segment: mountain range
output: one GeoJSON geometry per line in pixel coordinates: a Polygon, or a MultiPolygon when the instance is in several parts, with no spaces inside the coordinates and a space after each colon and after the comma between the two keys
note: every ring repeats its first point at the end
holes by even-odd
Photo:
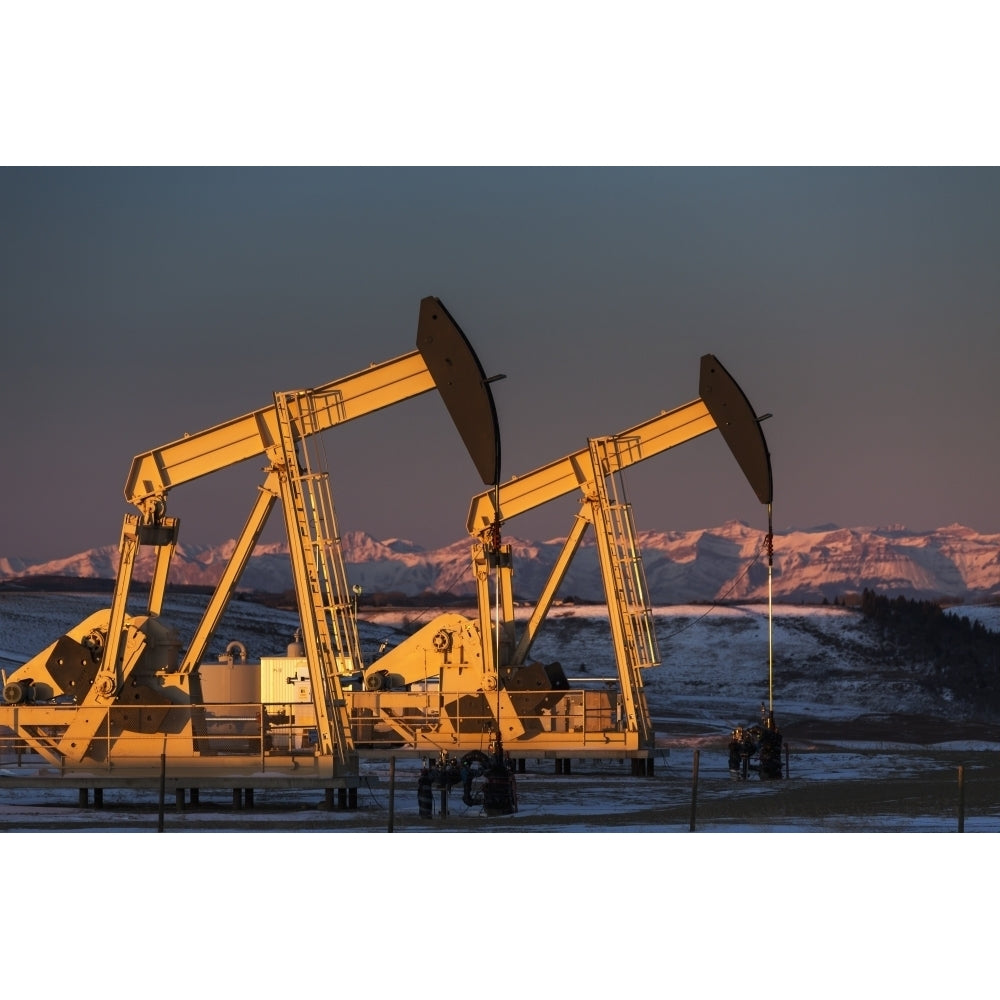
{"type": "MultiPolygon", "coordinates": [[[[638,538],[651,605],[712,601],[750,601],[772,599],[786,604],[844,600],[866,588],[889,596],[974,603],[1000,599],[1000,535],[988,535],[957,524],[921,533],[901,527],[841,528],[831,525],[773,534],[773,560],[769,572],[766,533],[737,520],[710,529],[639,533],[638,538]]],[[[475,594],[468,539],[430,550],[404,539],[377,540],[362,532],[347,532],[342,539],[349,580],[367,593],[398,594],[412,597],[427,592],[463,596],[475,594]]],[[[31,576],[59,576],[114,579],[118,564],[118,546],[107,545],[64,558],[42,562],[0,556],[0,582],[31,576]]],[[[529,541],[506,537],[513,550],[515,596],[533,601],[551,570],[565,540],[529,541]]],[[[178,546],[171,567],[171,582],[181,585],[215,585],[236,544],[232,540],[217,546],[178,546]]],[[[290,562],[285,544],[258,544],[239,584],[242,590],[277,593],[292,589],[290,562]]],[[[571,565],[558,597],[602,602],[604,598],[594,537],[589,532],[571,565]]],[[[136,563],[135,580],[149,580],[153,564],[153,549],[142,548],[136,563]]]]}

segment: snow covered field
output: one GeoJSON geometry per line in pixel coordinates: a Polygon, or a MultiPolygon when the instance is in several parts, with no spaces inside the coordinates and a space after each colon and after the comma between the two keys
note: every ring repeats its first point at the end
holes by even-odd
{"type": "MultiPolygon", "coordinates": [[[[951,832],[957,828],[957,768],[968,785],[964,823],[965,831],[1000,831],[1000,800],[989,800],[1000,729],[970,722],[959,707],[922,689],[920,671],[891,669],[882,664],[857,612],[830,606],[775,606],[771,620],[765,605],[732,607],[684,606],[656,609],[661,666],[645,671],[647,697],[657,730],[659,749],[652,778],[634,779],[620,762],[576,764],[571,775],[554,776],[551,762],[530,762],[518,779],[520,807],[516,816],[489,820],[452,799],[447,818],[419,821],[414,794],[416,761],[396,762],[395,831],[448,830],[669,832],[690,830],[694,760],[698,753],[697,829],[708,832],[861,831],[951,832]],[[734,781],[728,769],[728,738],[733,727],[759,722],[761,705],[772,703],[788,752],[787,782],[734,781]],[[928,783],[914,809],[914,787],[899,787],[908,807],[893,808],[889,779],[928,783]],[[884,791],[886,801],[870,801],[872,785],[884,791]]],[[[325,812],[308,792],[258,792],[254,810],[238,815],[221,794],[213,811],[211,797],[170,819],[176,829],[331,829],[374,832],[387,829],[388,764],[364,762],[358,811],[325,812]]],[[[104,594],[59,595],[0,591],[0,666],[8,672],[108,601],[104,594]]],[[[570,678],[613,678],[615,671],[607,618],[602,608],[565,606],[554,609],[531,654],[541,662],[559,661],[570,678]]],[[[62,793],[0,793],[0,822],[8,829],[29,829],[58,817],[67,825],[93,828],[98,821],[145,829],[156,822],[105,791],[103,815],[78,808],[75,788],[62,793]]],[[[293,614],[235,600],[227,612],[210,653],[219,654],[232,639],[245,643],[251,658],[284,653],[298,622],[293,614]]],[[[363,652],[370,658],[383,642],[395,643],[435,614],[425,610],[377,612],[362,611],[360,627],[363,652]]],[[[184,637],[191,634],[204,599],[183,594],[168,599],[163,615],[184,637]]],[[[960,612],[1000,628],[1000,608],[965,608],[960,612]]]]}
{"type": "MultiPolygon", "coordinates": [[[[588,996],[652,987],[666,976],[732,992],[763,976],[766,988],[785,990],[807,981],[812,997],[840,997],[873,968],[890,977],[893,991],[920,998],[945,989],[981,994],[993,925],[972,916],[997,890],[994,838],[917,837],[956,831],[956,768],[968,769],[966,832],[1000,832],[997,732],[972,725],[954,705],[927,697],[916,674],[881,669],[855,613],[831,607],[775,607],[773,620],[774,710],[790,751],[787,781],[732,780],[725,748],[733,725],[753,723],[768,694],[769,637],[766,607],[657,609],[662,666],[646,672],[648,697],[660,737],[654,777],[633,778],[620,763],[576,763],[570,776],[537,762],[518,775],[519,813],[489,820],[450,796],[448,817],[418,818],[414,761],[397,761],[393,837],[388,839],[388,764],[365,763],[357,811],[326,811],[313,793],[257,794],[254,809],[234,812],[230,797],[203,795],[197,809],[167,806],[164,832],[177,834],[166,855],[144,836],[122,837],[119,830],[154,832],[158,819],[155,802],[119,801],[107,790],[103,810],[80,809],[74,788],[62,793],[0,793],[0,822],[7,831],[6,922],[23,928],[45,923],[60,892],[86,890],[88,912],[116,930],[116,943],[149,953],[144,921],[121,927],[122,877],[139,905],[155,897],[157,915],[169,923],[206,919],[206,898],[230,918],[211,917],[215,969],[234,969],[258,993],[285,988],[286,963],[262,962],[256,948],[260,923],[295,915],[296,954],[322,954],[335,925],[407,942],[406,955],[425,953],[471,917],[472,942],[448,958],[446,970],[490,997],[509,993],[510,975],[484,975],[485,947],[501,933],[515,967],[588,996]],[[446,835],[464,832],[500,834],[491,840],[446,835]],[[578,947],[583,940],[600,943],[593,957],[578,947]],[[695,750],[699,758],[697,789],[692,781],[695,750]]],[[[44,595],[0,591],[0,663],[8,672],[107,601],[99,595],[44,595]]],[[[569,675],[608,676],[613,670],[606,620],[597,608],[558,608],[532,654],[539,660],[559,659],[569,675]]],[[[237,600],[228,611],[212,654],[239,638],[253,657],[284,652],[297,624],[292,615],[237,600]]],[[[360,629],[366,655],[431,614],[366,612],[360,629]]],[[[185,636],[193,628],[201,602],[172,596],[164,614],[185,636]]],[[[88,935],[62,941],[62,955],[87,960],[88,935]]],[[[996,609],[961,609],[992,627],[1000,626],[996,609]]],[[[168,975],[147,990],[155,997],[174,995],[176,984],[168,975]]]]}

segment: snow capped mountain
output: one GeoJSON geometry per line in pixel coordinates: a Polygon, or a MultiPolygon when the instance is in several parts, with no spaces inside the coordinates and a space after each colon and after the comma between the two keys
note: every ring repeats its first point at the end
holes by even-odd
{"type": "MultiPolygon", "coordinates": [[[[955,523],[930,532],[911,532],[903,527],[841,528],[831,525],[774,534],[771,586],[775,600],[789,602],[833,601],[866,588],[897,597],[982,601],[1000,597],[1000,535],[985,535],[955,523]]],[[[638,538],[651,602],[655,605],[718,600],[750,601],[768,598],[768,561],[766,533],[735,520],[714,528],[689,531],[641,532],[638,538]]],[[[412,541],[395,538],[380,541],[358,530],[342,536],[349,580],[367,591],[413,596],[428,591],[464,596],[474,594],[470,539],[428,551],[412,541]]],[[[109,545],[43,564],[15,557],[0,558],[0,581],[38,575],[113,579],[118,565],[118,548],[109,545]]],[[[530,601],[539,593],[559,555],[564,540],[530,541],[506,537],[514,553],[515,594],[530,601]]],[[[173,583],[215,585],[236,544],[231,540],[219,546],[178,546],[170,572],[173,583]]],[[[240,584],[246,590],[281,592],[292,587],[287,547],[278,544],[258,545],[240,584]]],[[[568,571],[559,595],[602,601],[603,591],[593,533],[587,535],[568,571]]],[[[147,580],[152,572],[154,551],[143,547],[137,560],[136,579],[147,580]]]]}

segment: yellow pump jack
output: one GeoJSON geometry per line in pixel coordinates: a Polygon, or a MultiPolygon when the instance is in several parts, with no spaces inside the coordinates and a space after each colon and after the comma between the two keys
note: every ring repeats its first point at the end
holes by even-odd
{"type": "Polygon", "coordinates": [[[643,671],[660,663],[656,635],[630,504],[626,503],[622,474],[629,467],[718,428],[762,504],[772,503],[771,461],[758,418],[740,387],[712,354],[701,358],[700,398],[610,437],[590,439],[586,448],[473,497],[466,526],[474,540],[470,556],[477,587],[478,620],[448,611],[365,669],[363,691],[348,691],[353,725],[361,743],[371,746],[396,742],[428,752],[481,750],[495,732],[511,756],[650,758],[656,742],[643,687],[643,671]],[[589,526],[594,530],[617,668],[617,691],[570,685],[560,663],[538,664],[527,658],[552,606],[557,592],[589,526]],[[515,620],[511,547],[500,542],[499,524],[578,489],[581,505],[558,559],[519,636],[515,620]]]}
{"type": "MultiPolygon", "coordinates": [[[[363,668],[356,625],[327,471],[314,463],[306,444],[322,431],[439,387],[485,483],[496,484],[499,466],[499,441],[491,390],[474,351],[440,300],[429,296],[420,303],[416,351],[313,389],[274,394],[274,404],[135,457],[125,485],[125,499],[139,511],[124,517],[119,564],[111,607],[91,615],[4,680],[0,728],[60,770],[115,766],[136,772],[169,758],[171,767],[197,771],[200,764],[217,771],[236,766],[208,738],[197,668],[276,502],[282,504],[310,677],[317,741],[311,770],[329,777],[357,775],[358,764],[341,677],[363,668]],[[267,474],[234,551],[183,656],[178,634],[160,618],[180,520],[167,515],[167,493],[180,485],[244,461],[264,456],[267,474]],[[126,613],[138,549],[143,545],[155,547],[156,559],[145,614],[126,613]]],[[[266,714],[258,705],[258,752],[264,760],[266,714]]],[[[303,768],[302,760],[287,761],[288,767],[303,768]]]]}

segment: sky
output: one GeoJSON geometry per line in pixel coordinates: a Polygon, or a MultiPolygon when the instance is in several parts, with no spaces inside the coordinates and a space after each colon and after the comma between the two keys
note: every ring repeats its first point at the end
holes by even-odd
{"type": "MultiPolygon", "coordinates": [[[[661,98],[632,99],[629,59],[617,52],[625,79],[615,110],[588,101],[590,78],[551,115],[536,60],[527,82],[491,78],[501,50],[484,48],[480,90],[489,106],[441,85],[441,68],[379,85],[367,63],[368,106],[357,88],[340,104],[255,101],[265,82],[254,76],[245,105],[205,105],[194,61],[194,84],[155,73],[171,56],[151,48],[146,88],[115,85],[116,105],[105,117],[74,114],[85,94],[107,93],[107,69],[36,83],[42,128],[18,105],[13,139],[0,148],[0,364],[1,556],[48,560],[119,541],[126,479],[133,456],[267,405],[278,390],[312,387],[414,351],[419,300],[437,295],[459,323],[494,382],[506,481],[698,397],[699,358],[711,352],[730,370],[760,416],[773,463],[775,529],[898,524],[923,531],[958,522],[983,532],[1000,532],[1000,470],[992,460],[1000,406],[994,387],[1000,344],[1000,176],[989,146],[920,144],[977,120],[974,102],[919,102],[936,85],[910,71],[941,25],[909,28],[915,48],[903,61],[916,101],[892,106],[899,147],[871,140],[885,105],[859,97],[842,77],[815,87],[806,105],[793,104],[796,87],[784,81],[782,115],[754,117],[758,140],[717,146],[714,135],[746,117],[744,102],[777,85],[766,73],[711,89],[699,131],[687,96],[660,122],[661,98]],[[342,110],[347,129],[368,114],[358,145],[283,141],[317,107],[342,110]],[[147,107],[162,111],[169,88],[177,89],[177,107],[154,138],[147,107]],[[257,112],[259,144],[223,143],[257,112]],[[837,145],[844,116],[863,104],[850,144],[837,145]],[[693,143],[651,145],[659,127],[693,143]],[[802,144],[773,142],[794,119],[802,144]],[[818,142],[816,107],[836,117],[818,142]],[[177,124],[180,110],[198,107],[187,133],[177,124]],[[506,86],[511,107],[495,103],[506,86]]],[[[436,546],[463,540],[470,499],[484,488],[440,399],[430,393],[323,434],[340,529],[436,546]]],[[[692,530],[738,519],[766,528],[767,516],[717,432],[632,468],[624,481],[638,530],[692,530]]],[[[216,545],[240,532],[264,475],[254,460],[171,491],[167,512],[181,519],[181,544],[216,545]]],[[[531,540],[565,536],[578,503],[570,496],[508,522],[504,533],[531,540]]],[[[958,86],[975,83],[977,45],[957,65],[958,86]]],[[[876,71],[870,50],[859,51],[854,76],[876,71]]],[[[590,23],[577,40],[595,43],[602,25],[590,23]]],[[[264,540],[283,537],[277,513],[264,540]]],[[[635,39],[635,25],[604,30],[635,39]]],[[[68,25],[60,53],[73,53],[68,25]]],[[[394,33],[392,53],[409,51],[394,33]]]]}
{"type": "MultiPolygon", "coordinates": [[[[134,455],[269,404],[273,391],[316,386],[413,351],[420,298],[438,295],[463,329],[493,383],[502,441],[502,479],[520,475],[697,397],[700,357],[714,353],[741,386],[763,422],[772,462],[774,528],[900,524],[923,531],[957,522],[984,532],[1000,532],[1000,467],[993,461],[1000,406],[995,388],[1000,342],[1000,171],[989,168],[8,168],[0,172],[0,268],[3,274],[3,488],[0,555],[54,558],[119,540],[125,479],[134,455]]],[[[429,393],[323,434],[340,528],[436,546],[463,539],[470,498],[484,488],[440,399],[429,393]]],[[[711,527],[734,518],[766,526],[766,514],[717,432],[632,468],[625,481],[637,528],[667,531],[711,527]]],[[[239,533],[254,500],[263,465],[252,461],[172,491],[167,504],[188,544],[216,544],[239,533]]],[[[571,527],[575,497],[512,520],[504,530],[521,538],[557,537],[571,527]]]]}

